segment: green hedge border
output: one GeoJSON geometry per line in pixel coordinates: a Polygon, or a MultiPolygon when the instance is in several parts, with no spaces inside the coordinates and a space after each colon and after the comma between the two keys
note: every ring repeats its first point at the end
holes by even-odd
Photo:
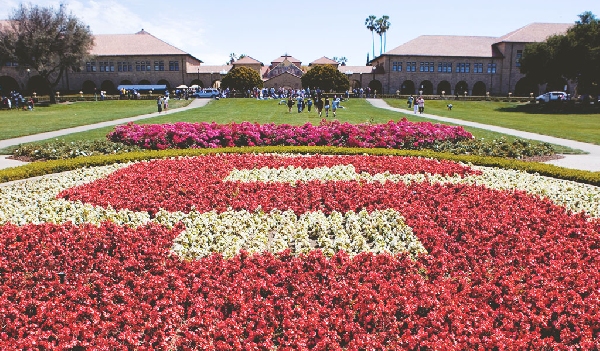
{"type": "Polygon", "coordinates": [[[173,149],[157,151],[152,150],[110,155],[105,155],[81,157],[65,160],[56,160],[41,162],[35,162],[17,167],[0,170],[0,183],[67,171],[83,167],[91,167],[139,160],[143,160],[225,153],[289,153],[312,154],[345,155],[363,154],[422,157],[449,160],[485,166],[519,170],[551,177],[600,186],[600,172],[594,172],[568,169],[547,164],[494,157],[466,155],[458,155],[447,153],[442,153],[425,150],[406,150],[367,148],[356,148],[293,146],[274,146],[270,147],[245,147],[206,149],[173,149]]]}

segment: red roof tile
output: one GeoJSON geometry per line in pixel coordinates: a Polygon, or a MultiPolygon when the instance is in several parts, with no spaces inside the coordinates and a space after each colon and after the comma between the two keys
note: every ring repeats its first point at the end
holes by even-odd
{"type": "Polygon", "coordinates": [[[300,64],[301,62],[301,61],[293,57],[288,55],[284,55],[271,61],[272,64],[280,63],[284,61],[286,59],[291,62],[300,64]]]}
{"type": "Polygon", "coordinates": [[[134,34],[103,34],[94,36],[94,45],[91,50],[90,54],[98,56],[130,56],[153,55],[189,55],[189,54],[155,37],[147,32],[143,30],[134,34]]]}
{"type": "Polygon", "coordinates": [[[572,24],[560,23],[532,23],[507,34],[497,39],[497,42],[523,42],[527,43],[536,42],[542,42],[552,35],[565,34],[569,28],[573,26],[572,24]]]}
{"type": "Polygon", "coordinates": [[[324,56],[310,63],[310,65],[317,64],[322,64],[320,65],[326,64],[339,65],[339,63],[338,62],[324,56]]]}
{"type": "Polygon", "coordinates": [[[244,57],[234,62],[234,64],[262,64],[261,62],[249,56],[244,56],[244,57]]]}
{"type": "Polygon", "coordinates": [[[339,66],[338,69],[341,72],[345,74],[357,74],[364,73],[362,74],[371,73],[375,67],[373,66],[339,66]]]}
{"type": "Polygon", "coordinates": [[[385,55],[422,56],[437,56],[460,57],[492,57],[492,44],[496,43],[498,38],[494,37],[472,36],[429,35],[422,35],[385,53],[385,55]]]}

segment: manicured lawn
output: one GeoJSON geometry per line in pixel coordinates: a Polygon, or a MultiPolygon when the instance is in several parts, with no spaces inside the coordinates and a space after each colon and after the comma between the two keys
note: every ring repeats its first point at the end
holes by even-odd
{"type": "MultiPolygon", "coordinates": [[[[146,114],[156,112],[156,103],[152,100],[130,100],[124,101],[109,100],[98,102],[80,102],[51,105],[47,107],[37,107],[32,111],[24,111],[15,109],[0,111],[0,140],[2,140],[72,127],[146,114]]],[[[187,105],[191,101],[170,100],[170,108],[175,108],[187,105]]]]}
{"type": "MultiPolygon", "coordinates": [[[[287,106],[278,104],[279,100],[268,100],[258,101],[254,99],[222,99],[211,101],[207,106],[178,113],[160,116],[137,121],[136,123],[145,124],[184,122],[208,122],[225,123],[249,121],[259,123],[285,123],[299,125],[307,123],[318,124],[320,120],[314,108],[310,114],[306,110],[299,114],[295,105],[292,109],[292,113],[288,112],[287,106]]],[[[342,122],[359,123],[384,123],[390,120],[398,120],[405,117],[409,120],[418,122],[423,121],[432,122],[430,120],[409,114],[401,114],[392,111],[375,108],[363,99],[353,99],[342,103],[343,108],[339,109],[336,118],[342,122]]],[[[105,127],[84,132],[71,134],[60,138],[69,141],[103,139],[115,127],[105,127]]],[[[465,128],[477,138],[496,139],[504,136],[510,141],[516,138],[502,134],[474,128],[465,128]]],[[[89,103],[87,114],[106,113],[104,105],[89,103]],[[102,109],[97,108],[102,105],[102,109]]],[[[573,152],[573,150],[556,146],[557,151],[564,153],[573,152]]],[[[147,101],[148,111],[139,113],[154,112],[154,104],[147,101]]],[[[123,105],[122,109],[126,109],[131,107],[123,105]]],[[[334,119],[331,111],[329,119],[334,119]]],[[[74,108],[77,104],[66,106],[74,108]]],[[[68,110],[69,114],[73,117],[73,112],[68,110]]],[[[172,100],[171,106],[178,100],[172,100]]],[[[11,148],[3,151],[10,152],[11,148]]],[[[428,112],[434,113],[429,108],[428,112]]],[[[325,111],[321,117],[325,117],[325,111]]]]}
{"type": "MultiPolygon", "coordinates": [[[[530,132],[600,145],[600,113],[574,113],[562,112],[541,106],[524,103],[518,103],[483,101],[427,100],[425,104],[426,112],[431,114],[504,127],[530,132]],[[448,111],[446,105],[451,102],[453,106],[452,111],[448,111]]],[[[401,108],[407,108],[405,99],[385,99],[390,106],[401,108]]]]}

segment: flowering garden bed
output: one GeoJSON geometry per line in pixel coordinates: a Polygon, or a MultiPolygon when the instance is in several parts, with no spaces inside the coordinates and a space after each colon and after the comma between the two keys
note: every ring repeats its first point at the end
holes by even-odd
{"type": "Polygon", "coordinates": [[[406,149],[418,149],[431,146],[439,142],[453,142],[472,139],[472,134],[466,131],[460,126],[451,126],[426,122],[411,122],[404,118],[396,122],[392,120],[385,124],[355,124],[322,120],[319,125],[306,124],[299,126],[284,124],[262,124],[246,122],[225,124],[209,123],[191,123],[181,122],[170,124],[150,124],[142,125],[131,123],[116,127],[107,137],[111,141],[148,149],[189,148],[215,148],[224,147],[286,145],[291,146],[328,146],[406,149]]]}
{"type": "Polygon", "coordinates": [[[0,187],[0,316],[0,349],[215,350],[247,349],[274,350],[331,349],[335,350],[534,349],[597,349],[600,338],[600,188],[516,171],[412,157],[376,156],[237,155],[232,154],[148,161],[75,170],[0,187]]]}

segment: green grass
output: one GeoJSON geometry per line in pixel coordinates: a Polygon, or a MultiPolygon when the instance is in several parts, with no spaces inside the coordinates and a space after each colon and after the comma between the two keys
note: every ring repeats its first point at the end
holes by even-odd
{"type": "MultiPolygon", "coordinates": [[[[36,106],[33,111],[25,111],[16,109],[0,111],[0,140],[2,140],[84,125],[141,115],[156,112],[156,104],[154,100],[129,100],[125,101],[113,100],[95,102],[81,102],[58,104],[51,105],[46,107],[36,106]]],[[[175,108],[187,105],[191,101],[170,100],[170,108],[175,108]]]]}
{"type": "MultiPolygon", "coordinates": [[[[530,132],[600,145],[600,112],[562,112],[547,105],[543,106],[528,103],[479,101],[441,100],[426,100],[425,105],[426,112],[435,115],[454,118],[530,132]],[[448,111],[446,105],[451,102],[453,106],[452,111],[448,111]]],[[[401,108],[406,108],[406,101],[402,99],[385,99],[390,106],[401,108]]]]}
{"type": "MultiPolygon", "coordinates": [[[[266,100],[258,101],[254,99],[222,99],[212,101],[204,107],[137,121],[136,123],[145,124],[184,122],[214,122],[222,124],[233,122],[240,122],[247,121],[259,123],[285,123],[299,125],[309,122],[317,125],[320,121],[315,110],[310,113],[306,111],[298,114],[296,106],[289,114],[287,106],[278,104],[278,100],[266,100]]],[[[404,117],[413,122],[432,121],[425,118],[415,116],[411,113],[403,114],[374,107],[363,99],[353,99],[342,103],[343,109],[339,109],[336,118],[342,122],[359,123],[383,123],[393,120],[398,120],[404,117]]],[[[104,139],[115,127],[106,127],[68,135],[59,138],[68,141],[104,139]]],[[[476,138],[495,139],[505,137],[509,142],[517,138],[481,129],[467,127],[465,129],[472,133],[476,138]]],[[[107,113],[104,105],[93,103],[87,103],[88,109],[86,114],[107,113]]],[[[557,151],[563,153],[574,153],[574,150],[558,146],[554,146],[557,151]]],[[[149,105],[150,112],[154,111],[155,106],[148,101],[144,102],[149,105]]],[[[0,153],[12,153],[13,147],[0,151],[0,153]]],[[[67,109],[64,113],[72,116],[74,112],[67,109]]],[[[428,107],[433,104],[427,101],[428,112],[434,113],[428,107]]],[[[115,101],[117,105],[128,101],[115,101]]],[[[69,108],[78,106],[78,104],[65,106],[69,108]]],[[[332,112],[329,119],[333,119],[332,112]]]]}

